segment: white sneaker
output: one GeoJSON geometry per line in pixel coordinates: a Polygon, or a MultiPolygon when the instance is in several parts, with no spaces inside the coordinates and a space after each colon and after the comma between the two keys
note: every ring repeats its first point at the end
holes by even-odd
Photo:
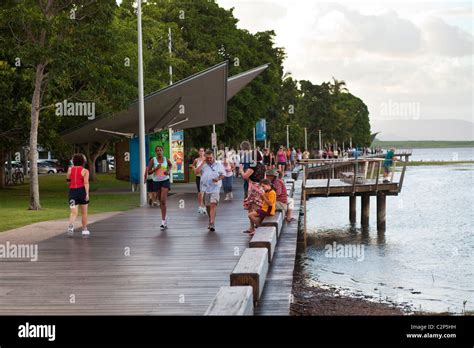
{"type": "Polygon", "coordinates": [[[167,229],[168,225],[167,227],[168,217],[166,217],[164,221],[162,219],[162,225],[161,223],[160,227],[162,230],[167,229]]]}
{"type": "Polygon", "coordinates": [[[203,214],[203,210],[201,206],[199,206],[198,209],[198,214],[203,214]]]}
{"type": "Polygon", "coordinates": [[[67,234],[69,237],[73,237],[74,232],[74,228],[73,225],[69,225],[67,230],[67,234]]]}
{"type": "Polygon", "coordinates": [[[233,192],[230,192],[229,194],[231,201],[234,197],[233,196],[233,192]]]}
{"type": "Polygon", "coordinates": [[[229,200],[229,194],[227,193],[226,192],[224,200],[227,201],[229,200]]]}
{"type": "Polygon", "coordinates": [[[90,231],[86,230],[82,230],[82,237],[89,237],[90,235],[90,231]]]}

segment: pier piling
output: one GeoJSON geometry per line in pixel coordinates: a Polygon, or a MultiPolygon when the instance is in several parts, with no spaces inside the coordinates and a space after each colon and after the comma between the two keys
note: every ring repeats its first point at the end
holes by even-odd
{"type": "Polygon", "coordinates": [[[370,196],[366,194],[362,195],[361,196],[361,226],[363,227],[367,227],[369,226],[369,222],[370,202],[370,196]]]}
{"type": "Polygon", "coordinates": [[[357,223],[356,222],[356,196],[350,196],[349,199],[349,219],[351,224],[357,223]]]}
{"type": "Polygon", "coordinates": [[[377,194],[377,230],[380,232],[385,231],[386,221],[386,196],[384,193],[381,193],[377,194]]]}

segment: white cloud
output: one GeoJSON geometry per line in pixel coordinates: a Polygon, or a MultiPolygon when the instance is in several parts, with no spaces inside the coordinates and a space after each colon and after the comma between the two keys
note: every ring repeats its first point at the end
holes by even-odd
{"type": "Polygon", "coordinates": [[[368,105],[373,120],[379,117],[380,102],[394,100],[419,102],[421,106],[421,118],[458,118],[473,121],[472,95],[473,91],[473,73],[472,4],[468,2],[457,2],[450,4],[439,2],[385,1],[368,1],[330,2],[269,0],[259,1],[255,11],[251,10],[253,1],[222,1],[218,3],[225,7],[235,7],[234,15],[241,20],[239,26],[252,32],[274,29],[277,35],[276,40],[277,45],[284,47],[288,56],[284,68],[292,73],[295,78],[320,83],[334,77],[345,80],[351,92],[361,97],[368,105]]]}
{"type": "Polygon", "coordinates": [[[438,54],[450,56],[456,56],[473,55],[473,39],[472,35],[453,25],[449,25],[440,18],[430,17],[423,23],[423,30],[426,49],[435,54],[438,54]]]}

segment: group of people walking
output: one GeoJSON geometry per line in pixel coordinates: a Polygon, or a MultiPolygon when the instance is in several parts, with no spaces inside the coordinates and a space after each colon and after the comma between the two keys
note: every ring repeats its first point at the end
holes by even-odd
{"type": "MultiPolygon", "coordinates": [[[[208,230],[212,232],[216,230],[215,223],[217,208],[219,204],[221,187],[224,187],[224,200],[233,200],[233,185],[234,177],[241,176],[244,181],[244,195],[243,208],[247,210],[250,227],[243,232],[253,235],[266,217],[275,215],[276,208],[284,212],[287,221],[291,223],[292,200],[287,195],[285,185],[281,178],[287,165],[291,166],[291,154],[289,161],[286,152],[284,158],[278,153],[276,157],[277,161],[269,149],[254,151],[256,157],[251,160],[242,159],[238,157],[225,155],[223,160],[217,161],[213,150],[206,150],[200,147],[197,158],[191,164],[196,176],[196,183],[198,206],[198,214],[208,216],[208,230]]],[[[144,179],[146,183],[149,204],[153,206],[159,205],[161,212],[161,222],[160,229],[164,230],[168,228],[167,199],[171,187],[170,182],[172,163],[163,153],[163,147],[156,145],[155,156],[149,158],[145,172],[144,179]]],[[[78,213],[78,206],[81,206],[82,220],[82,235],[86,237],[90,235],[87,225],[87,212],[89,201],[89,172],[85,167],[86,159],[83,154],[76,154],[73,158],[73,164],[68,170],[66,179],[69,183],[69,192],[70,216],[67,234],[73,237],[74,229],[74,222],[78,213]]],[[[284,151],[283,146],[279,150],[284,151]]]]}
{"type": "Polygon", "coordinates": [[[195,173],[198,196],[198,214],[207,214],[209,222],[208,229],[215,232],[215,223],[217,207],[220,201],[219,193],[222,185],[224,189],[224,200],[233,200],[232,188],[234,176],[240,176],[244,181],[244,195],[243,208],[248,211],[249,227],[243,232],[253,236],[256,230],[267,216],[274,216],[276,209],[283,210],[288,222],[293,221],[291,214],[293,203],[292,199],[288,197],[285,185],[280,177],[284,172],[279,172],[269,160],[269,150],[265,149],[263,154],[258,150],[253,152],[255,157],[251,160],[237,156],[231,153],[225,154],[222,160],[216,161],[213,151],[200,148],[198,156],[193,162],[191,166],[195,173]]]}
{"type": "MultiPolygon", "coordinates": [[[[252,160],[244,159],[237,155],[225,155],[223,160],[217,161],[213,150],[200,149],[191,166],[195,173],[198,204],[198,214],[207,215],[208,219],[208,230],[212,232],[216,230],[215,224],[217,208],[219,204],[221,187],[224,188],[224,200],[233,200],[233,185],[234,177],[241,176],[244,181],[244,195],[243,208],[248,211],[249,227],[243,232],[253,235],[266,217],[274,215],[276,210],[282,211],[287,222],[293,221],[292,212],[294,203],[292,198],[287,195],[285,184],[281,178],[286,170],[292,169],[299,160],[309,158],[309,151],[292,148],[286,149],[281,145],[275,155],[267,147],[262,153],[259,149],[252,151],[255,155],[252,160]]],[[[87,220],[89,199],[89,171],[85,168],[86,158],[83,154],[75,154],[66,176],[69,188],[68,198],[70,209],[69,224],[67,230],[69,237],[74,235],[74,223],[78,214],[78,207],[81,208],[82,237],[87,237],[91,234],[87,226],[87,220]]],[[[168,194],[171,189],[170,178],[172,164],[169,158],[165,157],[161,146],[155,146],[155,157],[150,157],[146,169],[144,179],[146,183],[150,205],[159,205],[161,212],[161,223],[160,227],[163,231],[168,228],[167,205],[168,194]]],[[[394,155],[396,149],[392,148],[385,154],[383,183],[389,182],[390,168],[397,159],[394,155]]]]}
{"type": "MultiPolygon", "coordinates": [[[[276,154],[269,148],[265,148],[262,150],[258,147],[254,150],[257,154],[260,154],[260,162],[264,165],[266,169],[277,169],[281,172],[285,172],[285,170],[293,170],[297,166],[297,162],[303,159],[310,159],[310,153],[306,148],[303,152],[300,148],[291,147],[285,148],[282,144],[279,148],[276,154]]],[[[239,157],[235,157],[231,160],[237,161],[239,157]]],[[[231,150],[232,154],[236,151],[231,150]]],[[[245,162],[243,162],[244,166],[245,168],[245,162]]]]}

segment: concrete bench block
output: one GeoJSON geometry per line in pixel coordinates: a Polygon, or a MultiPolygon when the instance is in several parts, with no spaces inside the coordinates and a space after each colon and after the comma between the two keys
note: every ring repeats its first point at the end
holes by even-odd
{"type": "Polygon", "coordinates": [[[205,313],[206,316],[252,316],[254,312],[253,299],[253,290],[251,286],[225,286],[220,288],[217,294],[205,313]]]}
{"type": "Polygon", "coordinates": [[[256,229],[256,231],[254,235],[249,243],[249,248],[266,248],[268,251],[268,261],[270,262],[272,261],[277,242],[277,234],[275,226],[263,227],[263,226],[256,229]]]}
{"type": "Polygon", "coordinates": [[[278,211],[276,211],[274,216],[269,216],[265,217],[261,225],[262,226],[274,226],[276,229],[278,239],[279,237],[282,229],[283,223],[283,216],[282,212],[278,211]]]}
{"type": "Polygon", "coordinates": [[[230,276],[230,286],[251,286],[253,289],[253,300],[255,304],[260,299],[264,286],[268,271],[268,250],[265,248],[247,248],[243,253],[230,276]]]}

